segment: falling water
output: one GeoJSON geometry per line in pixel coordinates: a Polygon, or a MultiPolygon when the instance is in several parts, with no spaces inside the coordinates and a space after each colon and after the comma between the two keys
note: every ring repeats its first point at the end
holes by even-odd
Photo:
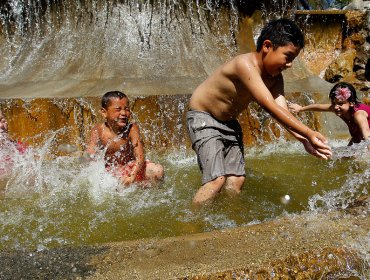
{"type": "Polygon", "coordinates": [[[0,81],[4,92],[8,91],[11,96],[21,89],[16,85],[21,81],[22,96],[27,96],[36,91],[39,96],[51,96],[78,91],[79,95],[99,95],[107,88],[125,88],[129,94],[167,94],[166,86],[175,89],[177,94],[189,94],[193,88],[192,84],[207,76],[213,68],[236,51],[235,39],[238,23],[238,14],[235,3],[231,0],[228,5],[220,1],[206,1],[203,5],[198,2],[158,1],[152,5],[152,1],[82,1],[78,0],[41,2],[33,0],[25,6],[22,1],[11,0],[3,8],[0,20],[2,24],[3,42],[0,50],[2,57],[0,81]]]}

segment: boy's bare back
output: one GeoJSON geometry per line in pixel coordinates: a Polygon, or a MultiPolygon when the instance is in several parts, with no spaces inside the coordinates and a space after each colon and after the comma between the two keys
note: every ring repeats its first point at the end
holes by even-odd
{"type": "Polygon", "coordinates": [[[207,112],[220,121],[225,121],[237,118],[242,111],[247,108],[250,102],[254,100],[253,94],[250,94],[252,90],[257,90],[263,92],[268,92],[270,96],[275,98],[280,94],[284,94],[283,85],[283,79],[281,73],[273,77],[269,74],[263,73],[264,69],[260,66],[258,53],[254,52],[253,53],[243,54],[236,57],[217,68],[212,75],[196,88],[190,100],[190,109],[207,112]]]}

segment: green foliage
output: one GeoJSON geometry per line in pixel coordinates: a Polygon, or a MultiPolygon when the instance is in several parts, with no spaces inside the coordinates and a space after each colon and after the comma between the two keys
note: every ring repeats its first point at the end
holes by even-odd
{"type": "Polygon", "coordinates": [[[337,1],[333,1],[338,4],[342,7],[346,6],[352,1],[350,0],[335,0],[337,1]]]}

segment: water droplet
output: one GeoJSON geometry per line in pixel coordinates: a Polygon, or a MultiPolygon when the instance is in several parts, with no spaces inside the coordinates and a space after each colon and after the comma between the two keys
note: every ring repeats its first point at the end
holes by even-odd
{"type": "Polygon", "coordinates": [[[290,201],[291,197],[288,195],[283,195],[285,196],[281,197],[281,203],[284,204],[288,204],[290,201]]]}
{"type": "Polygon", "coordinates": [[[58,151],[62,152],[71,153],[77,151],[78,149],[76,145],[64,143],[64,144],[59,145],[58,147],[58,151]]]}

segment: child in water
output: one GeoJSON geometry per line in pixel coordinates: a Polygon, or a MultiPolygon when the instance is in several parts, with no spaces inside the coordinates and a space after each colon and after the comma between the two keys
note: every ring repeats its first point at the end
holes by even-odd
{"type": "Polygon", "coordinates": [[[119,91],[111,91],[103,95],[102,104],[101,112],[106,122],[97,125],[92,129],[90,142],[87,148],[87,153],[94,155],[99,150],[104,150],[105,154],[104,157],[107,170],[119,178],[121,182],[125,187],[135,182],[140,183],[157,182],[162,180],[164,175],[164,171],[162,166],[151,162],[145,159],[144,147],[141,139],[138,125],[129,121],[131,114],[128,97],[123,93],[119,91]]]}
{"type": "Polygon", "coordinates": [[[190,109],[187,113],[187,125],[193,148],[196,152],[199,166],[202,173],[202,185],[193,198],[193,204],[197,206],[213,200],[223,188],[232,193],[240,193],[246,177],[245,171],[243,139],[241,126],[237,120],[243,110],[247,109],[250,103],[256,102],[268,112],[302,143],[307,152],[324,160],[331,156],[331,148],[326,145],[327,139],[319,133],[312,130],[297,120],[288,110],[285,97],[283,71],[291,67],[293,61],[299,54],[304,45],[304,37],[302,32],[295,23],[287,19],[278,19],[266,24],[257,40],[256,51],[236,56],[219,67],[202,83],[196,88],[191,97],[189,104],[190,109]]]}
{"type": "Polygon", "coordinates": [[[333,112],[344,121],[347,125],[352,139],[348,142],[348,147],[354,143],[359,143],[364,140],[370,139],[370,106],[358,102],[355,88],[351,84],[344,82],[339,82],[330,90],[329,97],[331,100],[331,104],[312,104],[305,106],[301,106],[297,104],[291,103],[288,104],[289,108],[294,112],[314,111],[333,112]]]}
{"type": "Polygon", "coordinates": [[[16,141],[10,138],[8,131],[8,124],[6,118],[0,110],[0,146],[1,150],[0,169],[0,176],[7,175],[10,170],[11,170],[13,162],[12,157],[14,156],[14,152],[17,152],[21,154],[25,153],[27,149],[27,145],[20,141],[16,141]]]}
{"type": "Polygon", "coordinates": [[[22,154],[26,151],[27,147],[27,145],[18,140],[18,141],[11,139],[8,133],[8,123],[5,117],[1,111],[0,112],[0,146],[8,145],[10,144],[15,147],[18,152],[22,154]]]}

